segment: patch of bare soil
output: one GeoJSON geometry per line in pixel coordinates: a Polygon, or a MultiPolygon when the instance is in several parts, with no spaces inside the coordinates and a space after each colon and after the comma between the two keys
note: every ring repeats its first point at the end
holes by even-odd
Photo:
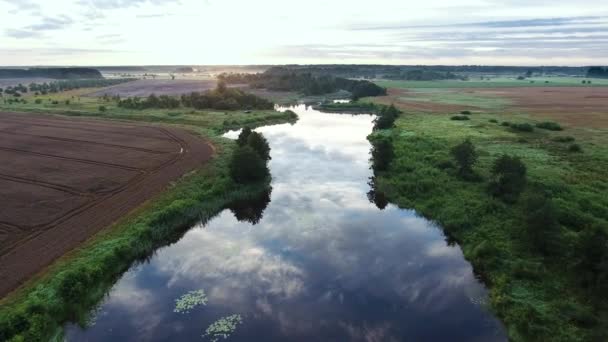
{"type": "Polygon", "coordinates": [[[201,166],[211,158],[214,149],[210,144],[184,130],[88,119],[63,118],[29,114],[0,113],[0,196],[3,205],[0,216],[0,296],[4,296],[34,274],[102,229],[108,226],[166,188],[168,184],[190,171],[201,166]]]}

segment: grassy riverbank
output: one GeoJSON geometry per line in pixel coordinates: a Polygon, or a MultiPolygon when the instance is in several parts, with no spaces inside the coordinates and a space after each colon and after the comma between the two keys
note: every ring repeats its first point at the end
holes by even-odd
{"type": "MultiPolygon", "coordinates": [[[[268,189],[269,181],[247,186],[237,185],[229,175],[229,162],[236,143],[219,136],[226,129],[244,125],[257,126],[296,120],[295,114],[268,111],[248,113],[241,111],[218,112],[212,111],[197,111],[183,114],[192,117],[187,119],[161,111],[131,111],[108,108],[104,111],[92,111],[88,108],[66,109],[66,103],[49,112],[60,114],[76,115],[177,124],[196,131],[215,145],[217,152],[212,161],[202,169],[188,174],[171,186],[168,190],[107,229],[93,237],[79,248],[60,259],[20,289],[2,300],[0,310],[0,341],[44,341],[62,336],[62,325],[68,321],[77,321],[85,325],[90,311],[104,296],[125,271],[136,262],[145,261],[157,249],[175,242],[196,222],[207,221],[232,202],[251,198],[268,189]],[[231,124],[225,125],[227,119],[231,124]]],[[[32,105],[28,104],[10,105],[10,110],[43,112],[49,109],[39,104],[32,105]]]]}
{"type": "Polygon", "coordinates": [[[605,237],[608,232],[608,180],[605,175],[608,164],[608,133],[604,127],[567,127],[562,131],[553,131],[536,128],[531,132],[523,132],[501,122],[531,123],[533,127],[539,120],[523,114],[474,113],[465,121],[450,120],[451,114],[404,114],[397,120],[395,129],[373,133],[392,138],[395,157],[388,170],[377,175],[377,189],[385,193],[390,201],[404,208],[415,208],[418,212],[442,225],[448,235],[459,243],[466,257],[489,287],[491,307],[506,325],[510,339],[517,341],[598,341],[608,339],[608,301],[606,296],[608,268],[605,237]],[[489,194],[488,187],[492,163],[501,153],[520,157],[527,167],[528,185],[517,203],[509,204],[489,194]],[[531,210],[526,199],[543,192],[551,199],[551,211],[558,223],[556,231],[548,232],[543,238],[551,242],[551,252],[543,252],[532,242],[529,219],[531,210]],[[449,149],[468,138],[475,145],[479,158],[474,170],[481,178],[475,181],[464,181],[458,175],[449,149]],[[574,143],[582,149],[573,148],[574,143]]]}

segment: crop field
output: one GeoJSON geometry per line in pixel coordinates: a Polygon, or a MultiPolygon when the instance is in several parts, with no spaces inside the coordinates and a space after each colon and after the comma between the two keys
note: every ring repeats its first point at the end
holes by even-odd
{"type": "Polygon", "coordinates": [[[111,96],[119,95],[122,97],[144,97],[151,94],[162,95],[176,95],[187,94],[193,92],[203,92],[212,89],[216,87],[217,81],[208,79],[202,80],[191,80],[178,79],[174,80],[166,79],[160,79],[154,80],[149,79],[145,80],[139,80],[117,85],[92,92],[87,96],[102,96],[106,95],[111,96]]]}
{"type": "Polygon", "coordinates": [[[608,86],[608,79],[590,79],[578,77],[533,77],[523,80],[519,80],[515,77],[484,77],[484,80],[472,78],[468,81],[454,80],[420,81],[398,80],[376,80],[375,83],[387,88],[506,88],[513,87],[517,88],[522,87],[544,87],[548,86],[555,87],[595,87],[608,86]],[[592,84],[582,84],[583,80],[591,80],[592,84]]]}
{"type": "Polygon", "coordinates": [[[0,286],[0,294],[4,295],[52,261],[141,204],[185,173],[198,167],[210,159],[213,152],[211,145],[183,130],[179,129],[92,120],[21,114],[2,112],[0,116],[0,157],[4,162],[0,167],[0,194],[3,200],[3,209],[0,213],[0,276],[3,280],[0,286]]]}
{"type": "Polygon", "coordinates": [[[499,82],[485,82],[485,87],[465,87],[460,85],[470,82],[454,81],[420,82],[421,83],[434,83],[436,88],[428,88],[408,82],[382,81],[377,83],[386,86],[396,86],[389,89],[388,96],[375,98],[375,102],[386,104],[394,103],[403,110],[409,112],[446,113],[467,110],[500,114],[516,115],[525,114],[541,119],[549,119],[557,121],[567,126],[587,127],[589,128],[608,127],[608,120],[606,104],[608,100],[608,87],[599,85],[606,84],[605,80],[594,80],[595,86],[556,86],[552,84],[540,86],[530,86],[524,83],[517,87],[501,86],[499,82]],[[447,86],[454,85],[453,89],[447,86]]]}

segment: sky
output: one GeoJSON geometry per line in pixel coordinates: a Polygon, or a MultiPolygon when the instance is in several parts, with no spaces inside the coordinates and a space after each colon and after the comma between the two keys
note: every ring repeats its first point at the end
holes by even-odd
{"type": "Polygon", "coordinates": [[[502,65],[608,65],[608,1],[597,0],[330,0],[37,0],[0,0],[0,66],[33,65],[157,65],[314,64],[343,63],[353,64],[502,65]]]}

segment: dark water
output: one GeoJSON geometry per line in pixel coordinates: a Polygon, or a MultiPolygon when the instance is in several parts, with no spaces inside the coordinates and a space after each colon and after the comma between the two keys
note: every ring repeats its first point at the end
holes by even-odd
{"type": "Polygon", "coordinates": [[[464,259],[458,246],[449,246],[440,229],[411,211],[388,205],[382,210],[368,200],[370,170],[368,161],[370,146],[366,139],[372,128],[372,115],[323,114],[300,106],[293,109],[301,116],[297,124],[260,128],[272,146],[271,170],[273,178],[272,193],[263,195],[254,203],[237,203],[204,226],[193,227],[178,243],[160,250],[147,264],[136,266],[123,276],[94,314],[95,318],[87,329],[71,325],[65,327],[68,341],[214,341],[210,336],[203,337],[208,326],[222,317],[238,314],[242,321],[228,337],[227,341],[484,341],[505,340],[502,326],[485,308],[486,290],[474,277],[471,267],[464,259]],[[208,303],[194,308],[187,314],[174,312],[175,300],[185,293],[200,289],[206,292],[208,303]]]}

